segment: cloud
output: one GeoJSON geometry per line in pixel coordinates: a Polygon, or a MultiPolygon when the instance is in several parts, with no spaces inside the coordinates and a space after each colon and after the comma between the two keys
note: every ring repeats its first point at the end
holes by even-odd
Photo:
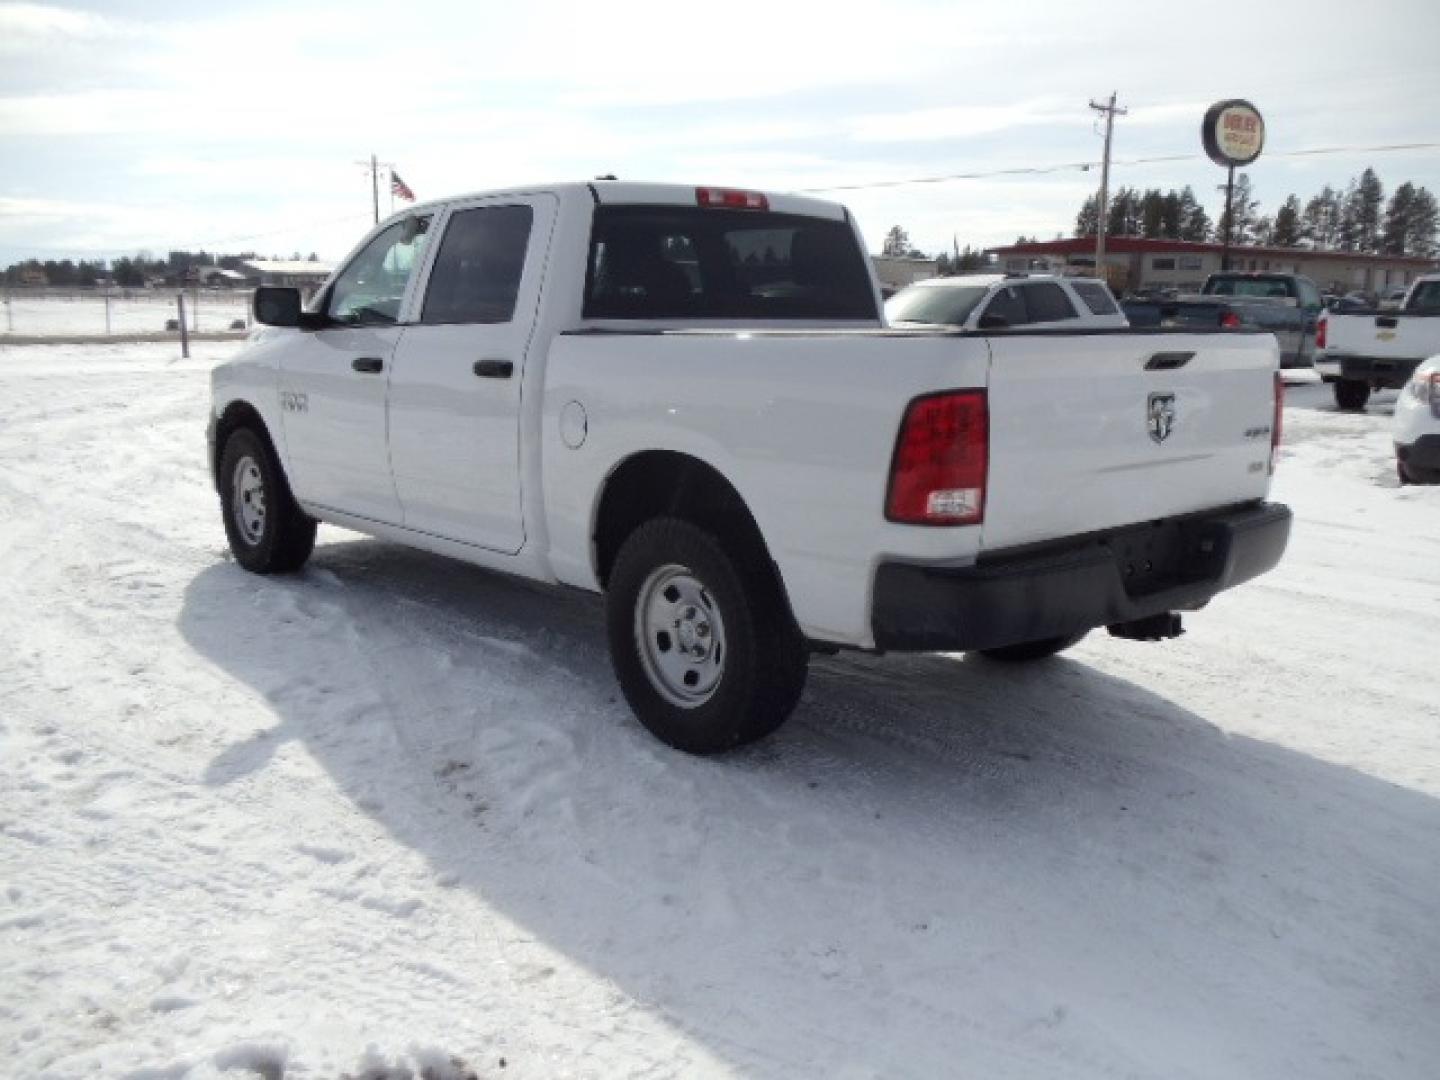
{"type": "Polygon", "coordinates": [[[95,38],[114,33],[118,25],[113,20],[91,13],[71,9],[31,3],[0,3],[0,47],[16,51],[42,43],[67,38],[95,38]]]}
{"type": "Polygon", "coordinates": [[[1074,104],[1051,98],[1013,104],[952,106],[867,115],[856,118],[850,126],[850,136],[861,142],[933,141],[963,139],[1025,127],[1044,125],[1084,126],[1090,120],[1074,104]]]}

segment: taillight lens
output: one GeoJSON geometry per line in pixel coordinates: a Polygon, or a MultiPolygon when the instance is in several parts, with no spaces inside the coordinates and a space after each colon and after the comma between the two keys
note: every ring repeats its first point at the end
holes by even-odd
{"type": "Polygon", "coordinates": [[[1274,374],[1274,411],[1272,425],[1272,442],[1269,471],[1273,476],[1277,466],[1283,428],[1284,382],[1282,376],[1277,370],[1274,374]]]}
{"type": "Polygon", "coordinates": [[[1326,347],[1328,332],[1328,318],[1323,317],[1319,319],[1316,327],[1315,346],[1318,350],[1326,347]]]}
{"type": "Polygon", "coordinates": [[[1222,316],[1220,322],[1221,328],[1232,329],[1240,328],[1241,324],[1241,320],[1238,314],[1232,311],[1227,311],[1222,316]]]}
{"type": "Polygon", "coordinates": [[[768,199],[765,194],[758,192],[708,187],[696,187],[697,204],[702,207],[759,210],[764,211],[769,209],[768,199]]]}
{"type": "Polygon", "coordinates": [[[983,522],[988,466],[988,407],[985,391],[957,391],[924,396],[911,401],[904,416],[893,459],[886,505],[886,519],[897,523],[939,525],[971,525],[983,522]]]}

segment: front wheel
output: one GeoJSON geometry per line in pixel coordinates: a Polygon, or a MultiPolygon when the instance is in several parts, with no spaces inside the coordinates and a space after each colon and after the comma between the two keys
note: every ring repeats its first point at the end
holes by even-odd
{"type": "Polygon", "coordinates": [[[314,547],[317,523],[296,505],[281,467],[267,440],[249,428],[240,428],[231,433],[223,446],[218,474],[223,521],[232,553],[243,568],[258,573],[297,571],[306,562],[314,547]]]}
{"type": "Polygon", "coordinates": [[[1011,663],[1028,662],[1047,658],[1073,646],[1083,639],[1087,633],[1083,631],[1073,635],[1043,639],[1006,646],[979,650],[981,654],[992,660],[1011,663]]]}
{"type": "Polygon", "coordinates": [[[717,753],[757,740],[779,728],[798,702],[808,672],[805,644],[772,575],[762,568],[763,559],[742,559],[717,536],[687,521],[660,517],[641,526],[620,547],[606,594],[607,629],[613,667],[625,697],[639,720],[655,736],[676,749],[695,754],[717,753]]]}
{"type": "Polygon", "coordinates": [[[1346,411],[1359,411],[1364,410],[1371,394],[1371,388],[1367,383],[1355,380],[1341,379],[1333,383],[1333,390],[1336,402],[1340,409],[1346,411]]]}

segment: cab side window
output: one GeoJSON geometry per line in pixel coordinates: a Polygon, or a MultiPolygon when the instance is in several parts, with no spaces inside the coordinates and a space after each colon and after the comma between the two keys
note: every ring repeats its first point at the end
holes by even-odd
{"type": "Polygon", "coordinates": [[[478,208],[456,212],[449,220],[429,278],[421,319],[425,324],[486,323],[507,323],[513,318],[533,219],[532,207],[521,205],[478,208]]]}
{"type": "Polygon", "coordinates": [[[396,222],[377,235],[349,264],[331,287],[325,311],[332,321],[347,325],[390,325],[396,322],[410,275],[422,259],[431,218],[424,216],[396,222]]]}
{"type": "Polygon", "coordinates": [[[1029,322],[1036,323],[1054,322],[1076,318],[1077,313],[1072,303],[1061,287],[1052,283],[1039,283],[1023,287],[1029,322]]]}
{"type": "Polygon", "coordinates": [[[1014,327],[1022,325],[1029,321],[1023,297],[1019,288],[1015,286],[1006,286],[997,290],[984,311],[983,316],[997,316],[1005,321],[1005,326],[1014,327]]]}

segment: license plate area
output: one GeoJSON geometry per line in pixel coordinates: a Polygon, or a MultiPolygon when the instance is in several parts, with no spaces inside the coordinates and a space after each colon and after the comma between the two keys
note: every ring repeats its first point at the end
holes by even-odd
{"type": "Polygon", "coordinates": [[[1128,596],[1138,597],[1215,576],[1222,555],[1214,530],[1201,521],[1170,520],[1130,527],[1107,535],[1100,543],[1109,551],[1128,596]]]}

